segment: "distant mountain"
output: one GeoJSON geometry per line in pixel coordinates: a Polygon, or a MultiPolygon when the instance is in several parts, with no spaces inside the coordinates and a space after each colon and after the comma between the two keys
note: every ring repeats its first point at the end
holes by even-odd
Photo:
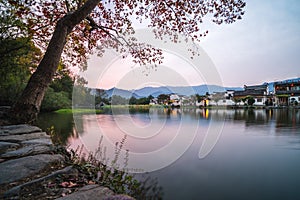
{"type": "MultiPolygon", "coordinates": [[[[179,95],[183,95],[188,96],[197,94],[201,95],[205,95],[207,92],[211,94],[211,93],[216,92],[224,92],[227,90],[231,90],[240,91],[245,89],[241,87],[226,87],[215,85],[209,85],[203,84],[205,85],[191,86],[172,86],[150,87],[145,87],[140,89],[134,90],[127,90],[115,88],[112,88],[108,90],[106,90],[107,96],[110,97],[113,95],[118,95],[127,98],[133,97],[138,98],[147,97],[151,95],[155,97],[159,96],[161,94],[170,94],[175,93],[179,95]]],[[[277,82],[286,83],[299,82],[300,78],[294,78],[290,79],[284,80],[277,82]]],[[[269,87],[269,92],[273,92],[274,90],[274,83],[276,82],[270,82],[268,83],[269,87]]],[[[93,89],[92,93],[95,93],[95,89],[93,89]]]]}
{"type": "Polygon", "coordinates": [[[161,94],[169,94],[174,93],[170,87],[162,86],[160,87],[145,87],[134,91],[134,93],[142,97],[149,97],[147,96],[151,95],[155,97],[159,96],[161,94]]]}
{"type": "Polygon", "coordinates": [[[172,86],[150,87],[146,87],[136,90],[125,90],[116,88],[112,88],[108,90],[105,90],[109,98],[113,95],[118,95],[127,98],[134,97],[136,98],[147,97],[151,95],[155,97],[159,96],[161,94],[169,94],[176,93],[176,94],[188,96],[197,94],[201,95],[205,95],[207,91],[208,92],[210,93],[217,92],[223,92],[227,90],[243,90],[243,88],[237,87],[226,87],[214,85],[201,85],[197,86],[172,86]]]}
{"type": "Polygon", "coordinates": [[[116,88],[112,88],[108,90],[106,90],[106,95],[107,93],[108,97],[110,97],[114,95],[118,95],[120,96],[128,99],[132,97],[139,98],[143,97],[144,96],[140,96],[135,93],[136,92],[120,89],[116,88]]]}

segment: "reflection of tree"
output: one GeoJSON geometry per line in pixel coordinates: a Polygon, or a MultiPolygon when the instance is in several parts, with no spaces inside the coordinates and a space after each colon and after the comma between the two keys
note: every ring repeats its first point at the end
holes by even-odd
{"type": "Polygon", "coordinates": [[[244,120],[246,124],[246,126],[259,125],[267,124],[269,120],[269,116],[267,114],[266,110],[260,109],[261,110],[248,109],[247,110],[243,110],[243,112],[238,112],[241,110],[236,110],[236,115],[234,119],[239,120],[244,120]]]}
{"type": "MultiPolygon", "coordinates": [[[[234,121],[239,121],[244,122],[247,126],[251,126],[264,125],[276,120],[276,128],[280,128],[291,127],[296,129],[300,127],[300,111],[297,109],[261,109],[257,110],[255,109],[235,109],[237,110],[230,109],[226,110],[218,109],[181,108],[179,109],[175,108],[173,109],[167,108],[152,108],[146,113],[142,113],[149,115],[154,115],[162,119],[179,119],[187,117],[191,119],[195,120],[234,121]]],[[[69,137],[73,137],[77,138],[78,134],[84,133],[84,127],[83,120],[81,115],[76,115],[74,120],[76,121],[76,130],[74,130],[73,114],[66,114],[46,113],[40,115],[36,124],[40,127],[45,131],[52,126],[54,127],[54,132],[61,142],[65,145],[69,137]]]]}
{"type": "Polygon", "coordinates": [[[268,114],[268,112],[262,109],[261,110],[247,109],[248,110],[240,109],[234,109],[236,110],[230,109],[196,109],[196,111],[198,119],[211,119],[219,121],[225,121],[223,120],[230,121],[245,121],[245,122],[247,126],[254,125],[265,124],[269,122],[270,116],[266,114],[268,114]]]}
{"type": "Polygon", "coordinates": [[[180,118],[182,113],[182,110],[181,109],[173,108],[164,108],[163,111],[164,114],[167,115],[167,118],[174,118],[172,119],[176,118],[180,118]]]}
{"type": "Polygon", "coordinates": [[[247,109],[247,115],[245,115],[246,119],[245,117],[246,125],[249,125],[257,123],[256,116],[253,109],[249,109],[248,111],[247,109]]]}
{"type": "MultiPolygon", "coordinates": [[[[230,109],[226,110],[216,109],[209,109],[209,119],[224,121],[226,118],[226,121],[244,121],[247,126],[252,126],[265,125],[272,122],[272,121],[276,121],[276,128],[290,127],[295,129],[300,127],[300,111],[297,109],[245,109],[247,110],[241,109],[232,110],[230,109]]],[[[198,109],[195,111],[197,119],[207,119],[207,117],[205,109],[198,109]]],[[[183,113],[186,115],[187,113],[183,113]]]]}
{"type": "Polygon", "coordinates": [[[45,131],[47,132],[51,129],[53,136],[53,140],[55,141],[59,141],[62,145],[66,145],[67,142],[69,137],[73,137],[77,138],[78,136],[76,131],[73,131],[73,124],[74,126],[73,119],[73,115],[71,114],[67,114],[47,113],[43,113],[38,116],[37,125],[45,131]]]}
{"type": "Polygon", "coordinates": [[[234,113],[234,115],[233,119],[236,120],[244,120],[245,119],[245,115],[246,113],[244,109],[236,109],[234,113]]]}
{"type": "Polygon", "coordinates": [[[76,130],[74,130],[78,133],[76,134],[83,134],[84,132],[84,126],[82,116],[82,114],[77,114],[73,115],[73,123],[74,123],[73,125],[76,130]]]}
{"type": "Polygon", "coordinates": [[[291,127],[296,128],[300,126],[300,113],[298,109],[280,109],[276,110],[276,128],[291,127]]]}

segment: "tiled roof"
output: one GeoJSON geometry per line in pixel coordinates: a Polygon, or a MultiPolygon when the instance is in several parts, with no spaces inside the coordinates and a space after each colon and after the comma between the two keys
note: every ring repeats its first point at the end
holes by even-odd
{"type": "Polygon", "coordinates": [[[246,90],[244,91],[236,91],[234,94],[234,96],[261,96],[265,95],[266,90],[246,90]]]}

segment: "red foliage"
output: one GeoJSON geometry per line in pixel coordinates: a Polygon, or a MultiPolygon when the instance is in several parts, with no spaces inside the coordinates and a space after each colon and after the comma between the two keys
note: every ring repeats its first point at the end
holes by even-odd
{"type": "MultiPolygon", "coordinates": [[[[136,19],[142,23],[148,23],[149,27],[154,28],[156,37],[160,39],[167,35],[172,42],[178,42],[178,34],[183,34],[186,38],[190,38],[194,41],[200,41],[200,38],[208,34],[208,30],[200,31],[200,25],[206,16],[210,17],[215,24],[232,23],[241,18],[244,13],[243,9],[246,4],[241,0],[140,0],[105,0],[100,2],[90,15],[76,26],[70,34],[62,56],[63,62],[69,65],[76,65],[85,61],[88,55],[92,53],[97,53],[101,56],[106,48],[114,48],[125,56],[130,54],[136,62],[140,64],[153,63],[161,63],[163,58],[161,50],[146,44],[140,43],[134,38],[129,36],[134,33],[133,23],[133,19],[136,19]]],[[[15,1],[10,0],[7,2],[17,9],[15,15],[25,21],[29,29],[28,33],[36,44],[38,46],[45,51],[53,33],[57,21],[69,13],[80,8],[87,1],[83,0],[71,0],[59,1],[55,0],[35,1],[37,0],[15,1]]]]}

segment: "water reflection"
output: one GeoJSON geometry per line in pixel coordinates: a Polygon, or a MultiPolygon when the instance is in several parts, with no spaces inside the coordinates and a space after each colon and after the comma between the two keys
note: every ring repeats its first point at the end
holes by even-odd
{"type": "MultiPolygon", "coordinates": [[[[142,128],[146,129],[149,124],[155,122],[152,120],[157,119],[157,121],[166,120],[172,121],[174,125],[180,122],[184,118],[190,120],[194,120],[201,121],[205,120],[224,121],[231,121],[235,123],[244,123],[245,127],[267,126],[265,128],[272,128],[274,132],[285,133],[297,132],[300,127],[300,111],[297,109],[251,109],[247,110],[241,109],[199,109],[189,108],[175,109],[162,108],[158,109],[151,109],[146,113],[131,112],[129,115],[124,115],[118,114],[115,120],[107,118],[103,119],[100,114],[98,121],[101,121],[101,125],[111,129],[110,133],[114,131],[112,121],[121,121],[128,116],[134,123],[142,128]]],[[[37,125],[46,131],[53,126],[56,134],[62,144],[66,145],[68,142],[68,138],[78,138],[78,134],[82,134],[85,133],[84,126],[88,127],[92,125],[92,120],[82,121],[82,115],[76,115],[76,127],[74,127],[74,120],[72,114],[42,113],[38,117],[37,125]]],[[[174,130],[176,130],[175,126],[174,130]]]]}
{"type": "MultiPolygon", "coordinates": [[[[158,108],[160,109],[150,109],[147,113],[131,112],[126,114],[121,111],[116,115],[85,115],[75,116],[77,133],[75,132],[73,115],[57,114],[51,114],[41,115],[39,119],[39,126],[45,129],[51,126],[55,126],[55,131],[61,135],[61,139],[65,144],[70,143],[75,144],[79,137],[84,141],[91,151],[99,146],[99,128],[106,133],[105,137],[112,143],[113,148],[112,155],[108,155],[108,150],[102,149],[106,157],[113,161],[118,159],[123,162],[126,157],[126,150],[124,156],[115,146],[121,145],[122,138],[126,138],[122,144],[122,148],[131,152],[152,152],[163,147],[173,140],[181,122],[185,127],[184,137],[180,139],[180,144],[184,143],[186,137],[192,138],[193,126],[198,126],[196,137],[191,145],[180,158],[165,168],[151,173],[152,177],[157,177],[165,192],[165,199],[197,199],[201,197],[205,199],[294,199],[300,195],[298,188],[300,181],[299,173],[300,161],[300,111],[296,109],[275,109],[271,110],[259,109],[247,110],[239,109],[235,110],[197,109],[190,108],[174,109],[158,108]],[[198,159],[199,149],[203,141],[204,133],[211,123],[224,123],[221,137],[211,153],[204,159],[198,159]],[[130,125],[125,126],[129,122],[142,130],[139,136],[148,138],[139,140],[122,132],[131,129],[130,125]],[[153,134],[162,123],[164,127],[164,134],[153,134]],[[119,157],[115,158],[114,150],[116,149],[119,157]],[[118,128],[118,123],[122,125],[123,131],[118,128]]],[[[177,152],[180,146],[168,155],[161,154],[159,161],[163,162],[177,152]]],[[[150,159],[144,164],[151,165],[154,159],[150,159]]],[[[121,167],[127,167],[127,160],[121,167]]]]}
{"type": "Polygon", "coordinates": [[[48,113],[41,113],[38,117],[37,124],[42,130],[49,133],[52,128],[52,133],[54,134],[52,138],[54,143],[58,143],[63,145],[67,145],[68,141],[68,139],[73,138],[78,138],[78,130],[77,132],[74,126],[73,116],[72,114],[68,114],[48,113]]]}
{"type": "Polygon", "coordinates": [[[284,128],[288,128],[290,130],[295,130],[300,128],[300,111],[297,109],[260,109],[256,110],[252,109],[246,110],[241,109],[233,110],[214,110],[196,109],[196,111],[198,119],[209,119],[213,118],[213,120],[219,120],[234,121],[232,122],[238,121],[244,123],[246,127],[254,126],[258,126],[270,124],[275,124],[276,131],[281,132],[284,128]]]}
{"type": "Polygon", "coordinates": [[[206,120],[233,121],[244,122],[246,127],[253,126],[258,126],[270,124],[270,123],[275,124],[276,131],[282,131],[283,128],[288,128],[291,130],[295,130],[300,128],[300,113],[299,109],[239,109],[190,109],[187,108],[183,109],[172,109],[171,111],[167,111],[168,114],[172,116],[182,115],[185,116],[187,115],[196,120],[206,120]]]}
{"type": "Polygon", "coordinates": [[[181,109],[176,109],[164,110],[163,114],[166,114],[170,117],[185,116],[183,117],[189,116],[195,120],[209,120],[230,122],[237,123],[244,123],[245,127],[254,128],[253,127],[270,129],[270,132],[273,132],[281,134],[297,133],[300,128],[300,113],[299,109],[204,109],[185,108],[181,109]]]}

